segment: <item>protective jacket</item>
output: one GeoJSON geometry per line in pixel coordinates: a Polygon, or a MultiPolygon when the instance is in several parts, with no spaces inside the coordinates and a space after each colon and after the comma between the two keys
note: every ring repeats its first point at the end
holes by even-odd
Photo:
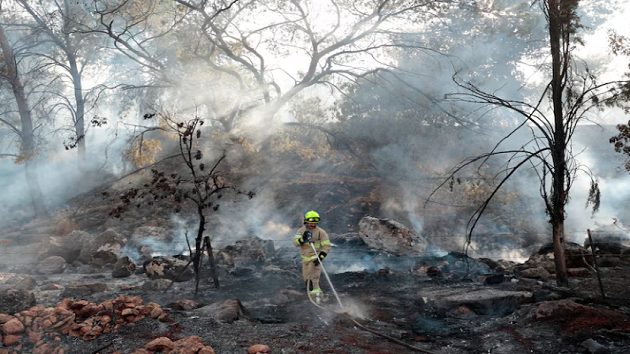
{"type": "MultiPolygon", "coordinates": [[[[296,233],[293,242],[294,246],[301,247],[301,255],[303,263],[304,262],[314,261],[317,257],[310,244],[303,244],[303,233],[308,230],[303,225],[296,233]]],[[[313,234],[312,238],[314,246],[318,253],[323,252],[328,254],[331,248],[331,243],[329,239],[328,235],[324,230],[319,227],[314,228],[316,229],[310,230],[313,234]]]]}

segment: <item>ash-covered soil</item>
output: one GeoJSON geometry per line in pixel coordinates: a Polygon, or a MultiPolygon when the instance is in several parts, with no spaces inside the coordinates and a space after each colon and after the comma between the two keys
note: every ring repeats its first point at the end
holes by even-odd
{"type": "MultiPolygon", "coordinates": [[[[217,290],[208,278],[207,270],[199,288],[198,296],[194,296],[194,281],[176,283],[167,291],[147,291],[132,287],[143,285],[147,275],[138,274],[125,278],[111,278],[111,270],[103,269],[91,274],[80,273],[85,269],[69,269],[65,274],[35,277],[40,289],[46,283],[88,282],[99,281],[108,284],[109,290],[87,296],[84,300],[97,303],[123,295],[143,297],[144,303],[155,302],[168,312],[168,318],[162,321],[147,317],[114,333],[106,333],[91,341],[62,336],[60,342],[74,353],[131,353],[157,337],[168,337],[173,340],[197,335],[218,354],[246,353],[252,344],[267,344],[274,353],[407,353],[420,352],[362,329],[351,319],[378,332],[427,352],[448,354],[463,353],[552,353],[577,354],[592,353],[582,344],[589,339],[604,347],[601,352],[615,354],[630,353],[630,283],[628,264],[605,270],[603,283],[608,299],[601,299],[596,277],[572,278],[570,289],[556,289],[553,282],[529,282],[525,286],[514,276],[507,276],[501,284],[485,285],[476,278],[450,274],[435,278],[403,271],[347,272],[329,276],[345,309],[340,309],[331,289],[322,275],[322,287],[327,296],[322,309],[309,302],[297,266],[291,269],[284,260],[276,264],[271,260],[266,266],[243,273],[220,271],[221,287],[217,290]],[[447,289],[465,293],[488,288],[508,291],[532,291],[535,302],[520,305],[514,310],[497,309],[496,313],[478,314],[473,311],[447,309],[434,306],[420,295],[427,291],[447,289]],[[224,322],[208,316],[200,309],[176,310],[170,306],[175,300],[192,299],[201,306],[214,304],[237,298],[246,310],[238,320],[224,322]],[[569,299],[586,306],[585,310],[571,311],[561,316],[537,318],[536,309],[543,301],[569,299]]],[[[38,305],[53,306],[61,300],[61,290],[36,290],[38,305]]]]}

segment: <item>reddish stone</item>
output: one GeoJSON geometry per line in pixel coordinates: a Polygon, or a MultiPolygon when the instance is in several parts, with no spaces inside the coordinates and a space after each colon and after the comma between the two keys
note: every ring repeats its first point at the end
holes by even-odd
{"type": "Polygon", "coordinates": [[[24,324],[17,318],[14,318],[1,325],[0,327],[4,333],[10,335],[14,334],[18,334],[24,332],[25,328],[24,324]]]}
{"type": "Polygon", "coordinates": [[[75,311],[79,310],[85,306],[89,304],[89,302],[85,300],[80,300],[82,301],[74,302],[75,303],[71,304],[70,309],[75,310],[75,311]]]}
{"type": "Polygon", "coordinates": [[[67,310],[69,310],[74,303],[75,302],[71,299],[65,298],[67,299],[62,300],[55,308],[59,308],[67,310]]]}
{"type": "Polygon", "coordinates": [[[6,335],[4,338],[3,342],[6,347],[18,345],[21,341],[23,338],[23,336],[19,335],[6,335]]]}
{"type": "Polygon", "coordinates": [[[103,308],[102,306],[94,304],[95,303],[91,303],[81,308],[76,314],[80,317],[86,318],[91,316],[102,310],[103,308]]]}
{"type": "Polygon", "coordinates": [[[140,312],[134,308],[126,308],[122,310],[121,315],[124,316],[135,316],[139,314],[140,312]]]}
{"type": "Polygon", "coordinates": [[[36,343],[41,340],[43,336],[43,332],[39,331],[28,331],[28,337],[30,342],[35,343],[36,343]]]}
{"type": "Polygon", "coordinates": [[[169,338],[165,337],[160,337],[150,342],[145,345],[145,349],[155,352],[158,351],[169,351],[173,349],[174,348],[174,344],[169,338]]]}
{"type": "Polygon", "coordinates": [[[204,348],[203,342],[200,337],[196,336],[191,336],[174,342],[174,349],[168,354],[197,354],[200,350],[204,348]]]}
{"type": "Polygon", "coordinates": [[[257,344],[252,346],[248,349],[248,354],[266,354],[271,353],[271,349],[266,345],[257,344]]]}
{"type": "Polygon", "coordinates": [[[158,318],[163,314],[163,310],[160,308],[154,308],[150,311],[149,316],[152,318],[158,318]]]}
{"type": "Polygon", "coordinates": [[[6,323],[7,322],[16,317],[6,314],[0,314],[0,324],[6,323]]]}

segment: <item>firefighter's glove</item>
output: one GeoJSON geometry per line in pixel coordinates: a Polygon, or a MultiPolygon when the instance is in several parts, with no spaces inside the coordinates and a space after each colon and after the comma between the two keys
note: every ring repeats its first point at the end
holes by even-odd
{"type": "Polygon", "coordinates": [[[304,231],[302,239],[303,239],[302,244],[306,244],[312,242],[312,238],[313,236],[311,231],[304,231]]]}
{"type": "Polygon", "coordinates": [[[319,257],[314,260],[314,262],[315,266],[319,266],[323,260],[326,256],[327,254],[324,252],[320,252],[319,257]]]}

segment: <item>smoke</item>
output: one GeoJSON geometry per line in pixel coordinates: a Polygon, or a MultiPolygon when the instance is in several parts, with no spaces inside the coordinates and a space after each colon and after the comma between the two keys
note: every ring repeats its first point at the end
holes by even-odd
{"type": "MultiPolygon", "coordinates": [[[[212,144],[203,147],[207,161],[217,158],[222,147],[230,147],[228,165],[234,172],[246,175],[237,188],[257,192],[253,200],[241,195],[224,195],[218,210],[208,214],[207,234],[219,249],[249,235],[275,241],[276,248],[290,248],[294,231],[301,225],[300,214],[315,209],[323,215],[322,227],[331,233],[344,233],[364,210],[349,202],[366,191],[349,188],[341,193],[327,180],[346,180],[368,176],[379,179],[379,186],[371,190],[382,203],[369,211],[407,224],[417,233],[433,240],[436,254],[462,249],[466,223],[480,201],[474,193],[497,185],[491,178],[506,160],[490,160],[492,171],[462,170],[450,191],[447,185],[425,205],[430,194],[444,181],[452,167],[467,157],[490,151],[501,137],[519,122],[519,118],[504,111],[486,109],[461,101],[443,100],[446,94],[463,91],[453,81],[453,73],[500,97],[518,100],[536,98],[535,77],[520,63],[534,60],[527,55],[545,50],[545,23],[540,14],[526,6],[511,17],[497,18],[481,11],[453,12],[443,22],[427,23],[423,33],[392,37],[395,42],[425,48],[440,48],[441,52],[408,49],[390,52],[393,75],[384,73],[357,82],[329,79],[327,89],[308,89],[277,111],[259,102],[261,90],[242,90],[235,81],[204,69],[208,66],[183,49],[174,87],[146,90],[129,90],[101,101],[98,113],[110,118],[108,129],[118,121],[150,125],[141,115],[159,110],[184,118],[199,115],[207,119],[213,131],[223,130],[223,136],[211,136],[212,144]],[[335,133],[334,139],[320,131],[282,132],[286,150],[300,150],[300,157],[274,150],[274,139],[285,122],[317,123],[335,133]],[[348,143],[368,169],[338,157],[349,151],[336,152],[327,141],[348,143]],[[352,87],[343,96],[333,89],[352,87]],[[227,124],[232,111],[238,119],[227,124]]],[[[512,237],[549,241],[547,218],[539,194],[539,182],[534,174],[525,170],[510,181],[482,219],[478,231],[481,236],[495,234],[496,248],[484,248],[485,238],[473,239],[473,254],[490,258],[521,259],[528,242],[515,242],[512,237]]],[[[88,149],[91,175],[77,169],[76,152],[53,149],[39,158],[39,174],[47,205],[67,209],[67,200],[98,185],[107,176],[121,176],[126,170],[120,158],[126,137],[142,130],[136,127],[125,130],[90,128],[88,149]]],[[[567,212],[568,238],[578,240],[585,229],[610,224],[613,216],[629,223],[625,175],[611,176],[608,171],[615,169],[614,153],[591,149],[607,146],[607,133],[587,144],[577,140],[576,151],[586,150],[578,157],[597,174],[602,192],[602,209],[593,217],[584,206],[589,180],[581,176],[576,179],[567,212]]],[[[5,188],[0,197],[0,225],[30,215],[21,208],[30,203],[22,167],[4,163],[0,166],[0,180],[5,188]]],[[[400,259],[377,254],[349,255],[347,262],[330,264],[331,272],[344,270],[373,271],[386,267],[407,267],[400,259]]],[[[277,55],[277,60],[267,62],[284,93],[296,84],[303,59],[260,50],[265,55],[277,55]]],[[[147,243],[143,246],[174,251],[183,248],[186,231],[192,240],[198,227],[193,214],[188,218],[177,215],[170,217],[176,233],[174,244],[147,243]]],[[[147,75],[128,71],[130,62],[113,56],[112,67],[129,87],[146,85],[147,75]]],[[[527,133],[515,135],[501,146],[507,149],[520,147],[532,137],[527,133]]],[[[178,62],[173,51],[166,51],[164,63],[178,62]]]]}

